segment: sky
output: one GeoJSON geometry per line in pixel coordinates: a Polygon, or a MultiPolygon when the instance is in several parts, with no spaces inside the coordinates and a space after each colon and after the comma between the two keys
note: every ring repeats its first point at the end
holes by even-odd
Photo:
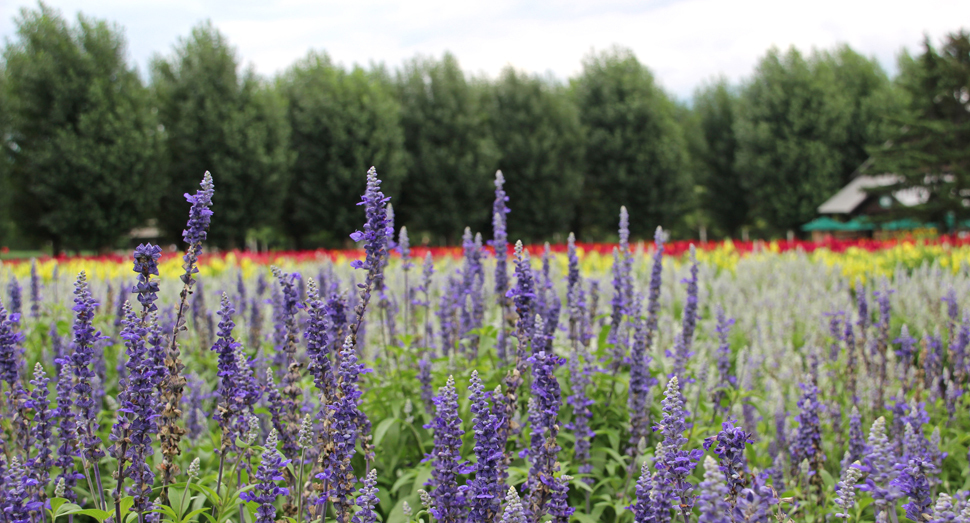
{"type": "MultiPolygon", "coordinates": [[[[504,0],[410,0],[406,2],[363,0],[337,2],[306,0],[155,0],[50,0],[46,2],[72,21],[78,12],[122,25],[128,41],[130,59],[144,75],[152,56],[170,54],[177,41],[199,22],[208,19],[229,38],[243,62],[267,77],[284,71],[312,49],[326,51],[336,62],[348,65],[381,62],[393,69],[415,55],[438,56],[447,51],[453,52],[466,72],[494,77],[506,66],[568,80],[581,71],[583,56],[617,45],[630,48],[652,71],[665,90],[682,100],[688,100],[696,87],[722,74],[734,83],[748,77],[769,48],[830,49],[843,42],[864,55],[875,57],[889,74],[895,74],[896,57],[904,47],[918,54],[925,34],[937,45],[946,34],[970,26],[970,0],[874,1],[836,0],[793,1],[787,0],[580,0],[560,2],[528,2],[504,0]]],[[[37,3],[23,0],[0,0],[0,34],[5,41],[15,39],[15,18],[22,7],[36,8],[37,3]]]]}

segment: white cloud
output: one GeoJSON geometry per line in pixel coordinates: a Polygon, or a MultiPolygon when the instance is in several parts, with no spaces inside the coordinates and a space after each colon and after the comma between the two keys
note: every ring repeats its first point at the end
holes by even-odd
{"type": "MultiPolygon", "coordinates": [[[[970,19],[970,1],[924,0],[916,8],[912,2],[886,1],[817,0],[809,3],[766,0],[597,1],[579,0],[552,5],[506,0],[456,2],[452,0],[325,2],[306,0],[192,2],[187,0],[156,2],[121,0],[53,0],[49,3],[71,17],[79,9],[90,15],[115,21],[125,27],[133,59],[144,69],[153,53],[164,53],[199,20],[209,18],[238,47],[241,58],[267,76],[283,70],[311,49],[326,50],[335,60],[344,64],[382,62],[393,67],[418,53],[438,56],[448,49],[457,56],[466,70],[494,75],[507,65],[539,73],[550,72],[563,79],[580,72],[582,57],[592,49],[602,50],[616,44],[631,48],[669,91],[685,99],[700,82],[722,73],[735,81],[748,75],[769,46],[825,49],[844,41],[863,54],[874,55],[892,72],[896,54],[905,46],[917,52],[925,32],[936,42],[946,33],[959,29],[959,21],[970,19]]],[[[13,38],[15,6],[36,6],[22,0],[8,0],[0,10],[0,34],[13,38]]]]}

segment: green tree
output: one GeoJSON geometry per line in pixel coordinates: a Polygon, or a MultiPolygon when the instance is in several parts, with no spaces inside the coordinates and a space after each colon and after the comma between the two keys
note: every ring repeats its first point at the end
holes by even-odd
{"type": "Polygon", "coordinates": [[[695,90],[693,101],[694,123],[697,128],[696,139],[690,141],[692,155],[698,165],[698,182],[703,188],[699,202],[700,206],[712,219],[712,227],[716,233],[735,236],[748,219],[748,204],[746,192],[742,186],[741,179],[735,165],[737,146],[734,127],[737,114],[738,94],[724,77],[695,90]]]}
{"type": "Polygon", "coordinates": [[[815,217],[817,206],[841,188],[867,157],[866,148],[882,142],[888,129],[886,120],[898,108],[898,100],[885,75],[874,61],[861,57],[846,47],[841,47],[834,53],[815,53],[807,60],[793,47],[783,54],[774,48],[761,60],[753,77],[743,86],[734,129],[738,144],[735,167],[747,192],[752,218],[763,232],[774,233],[796,228],[815,217]]]}
{"type": "Polygon", "coordinates": [[[288,103],[287,117],[291,130],[291,145],[296,155],[292,169],[293,178],[287,194],[284,217],[287,232],[300,247],[346,243],[349,234],[362,226],[362,210],[355,206],[364,190],[366,170],[373,165],[377,167],[385,194],[397,195],[406,168],[400,119],[400,108],[392,85],[379,70],[368,72],[357,66],[349,72],[334,64],[326,54],[312,53],[292,67],[280,81],[280,88],[288,103]]]}
{"type": "Polygon", "coordinates": [[[240,73],[236,53],[223,35],[208,22],[194,28],[188,38],[180,39],[171,57],[154,59],[152,65],[152,86],[156,96],[159,118],[165,130],[164,163],[165,179],[169,185],[160,198],[166,212],[159,216],[160,225],[174,241],[183,229],[188,206],[181,194],[194,191],[206,170],[211,171],[217,191],[213,207],[218,227],[211,228],[210,239],[216,245],[227,247],[241,246],[250,230],[277,225],[288,180],[288,170],[292,155],[288,149],[289,131],[286,121],[285,102],[273,87],[265,84],[250,70],[240,73]]]}
{"type": "Polygon", "coordinates": [[[121,29],[106,22],[79,16],[76,24],[70,28],[56,11],[42,4],[38,10],[22,10],[16,21],[18,38],[7,44],[4,52],[6,101],[9,105],[10,134],[6,134],[12,214],[20,230],[34,238],[50,241],[56,253],[63,247],[75,249],[113,247],[120,237],[148,215],[157,196],[153,166],[156,138],[146,90],[125,59],[125,43],[121,29]]]}
{"type": "Polygon", "coordinates": [[[483,99],[486,90],[484,83],[467,80],[455,57],[446,53],[442,59],[416,58],[406,63],[397,76],[396,82],[402,110],[401,120],[409,162],[407,177],[402,187],[399,202],[395,207],[402,224],[407,224],[414,238],[420,232],[428,233],[437,239],[456,243],[466,225],[478,230],[486,228],[489,222],[493,187],[492,182],[499,155],[489,135],[483,99]]]}
{"type": "Polygon", "coordinates": [[[925,202],[910,208],[899,208],[892,214],[896,217],[909,216],[951,227],[970,218],[970,33],[962,30],[946,37],[940,50],[935,50],[928,38],[924,42],[924,52],[914,60],[905,55],[901,58],[899,83],[907,95],[908,107],[897,121],[897,130],[888,146],[873,148],[873,163],[867,170],[872,173],[894,173],[900,176],[900,183],[882,189],[887,193],[906,189],[918,191],[925,196],[925,202]]]}
{"type": "Polygon", "coordinates": [[[575,229],[584,237],[597,238],[611,234],[617,229],[619,206],[626,205],[630,212],[631,230],[635,236],[650,237],[658,224],[668,228],[683,226],[681,218],[691,205],[693,197],[693,182],[688,167],[686,142],[677,118],[675,105],[655,83],[653,76],[628,49],[615,48],[608,51],[586,57],[583,63],[583,72],[573,85],[581,121],[586,131],[586,155],[582,202],[578,207],[575,229]]]}
{"type": "Polygon", "coordinates": [[[576,107],[565,89],[551,80],[519,73],[510,67],[504,70],[498,80],[492,87],[488,108],[491,133],[500,157],[498,162],[507,182],[505,186],[513,212],[508,222],[509,238],[536,241],[567,232],[572,223],[582,187],[584,141],[576,107]]]}

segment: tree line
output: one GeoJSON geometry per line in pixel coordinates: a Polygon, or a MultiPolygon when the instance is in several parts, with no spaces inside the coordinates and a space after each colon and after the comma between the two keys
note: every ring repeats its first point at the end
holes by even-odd
{"type": "MultiPolygon", "coordinates": [[[[746,228],[754,236],[774,236],[814,218],[816,206],[844,185],[869,155],[897,134],[926,88],[915,79],[925,60],[902,54],[899,76],[892,80],[876,61],[843,46],[804,54],[795,48],[767,51],[750,77],[736,85],[719,78],[698,88],[689,104],[674,100],[630,50],[617,47],[585,56],[580,74],[566,81],[507,68],[494,80],[466,74],[453,55],[413,58],[394,71],[382,65],[343,67],[324,52],[313,51],[274,78],[265,78],[244,67],[232,44],[209,22],[198,25],[167,54],[153,58],[145,81],[128,61],[121,27],[81,15],[73,23],[43,4],[16,17],[17,35],[6,44],[0,69],[0,123],[5,150],[0,162],[0,244],[52,244],[57,251],[120,246],[129,230],[155,219],[166,240],[179,238],[186,204],[181,195],[194,189],[204,170],[212,171],[220,196],[213,206],[221,221],[210,242],[222,248],[240,247],[256,236],[282,248],[342,247],[363,218],[358,203],[368,167],[375,164],[392,199],[398,224],[406,224],[415,243],[456,244],[465,226],[489,233],[494,171],[503,170],[512,209],[509,237],[541,242],[574,230],[580,240],[607,240],[615,234],[619,206],[629,207],[633,234],[648,237],[659,223],[678,237],[694,237],[702,226],[714,237],[737,236],[746,228]]],[[[923,55],[937,53],[927,40],[923,55]]]]}

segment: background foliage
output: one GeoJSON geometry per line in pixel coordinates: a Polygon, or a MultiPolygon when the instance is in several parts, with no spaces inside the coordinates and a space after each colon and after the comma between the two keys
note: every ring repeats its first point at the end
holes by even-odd
{"type": "MultiPolygon", "coordinates": [[[[486,232],[491,229],[487,203],[495,170],[502,169],[519,217],[511,223],[511,236],[539,242],[571,229],[582,241],[611,239],[618,206],[629,206],[635,230],[648,231],[661,222],[677,238],[695,237],[702,224],[713,237],[738,236],[745,227],[756,237],[777,237],[813,218],[816,206],[847,182],[868,157],[895,138],[898,145],[869,168],[871,172],[893,170],[915,175],[907,184],[925,183],[918,173],[959,163],[969,142],[958,110],[970,88],[966,32],[952,34],[938,52],[928,40],[918,57],[901,56],[898,77],[891,79],[876,61],[844,45],[806,55],[794,48],[768,50],[749,77],[736,84],[718,78],[699,88],[691,101],[674,100],[629,49],[613,48],[586,56],[581,73],[567,82],[508,69],[492,80],[467,74],[453,55],[415,57],[393,71],[381,65],[347,67],[314,50],[275,79],[261,78],[245,66],[229,41],[208,22],[198,25],[167,54],[157,56],[144,79],[128,64],[121,27],[81,16],[72,27],[59,12],[42,5],[17,17],[19,33],[6,44],[0,66],[0,121],[5,153],[0,169],[4,215],[0,217],[0,245],[79,250],[117,247],[132,227],[157,218],[165,241],[177,241],[182,225],[160,210],[185,206],[179,198],[206,169],[223,188],[224,223],[212,239],[214,247],[241,247],[248,238],[273,238],[282,247],[343,246],[354,227],[351,216],[363,186],[361,173],[374,164],[396,197],[398,217],[418,243],[456,244],[465,225],[486,232]],[[99,188],[82,194],[78,186],[99,188]]],[[[961,175],[922,214],[962,213],[961,175]]]]}

